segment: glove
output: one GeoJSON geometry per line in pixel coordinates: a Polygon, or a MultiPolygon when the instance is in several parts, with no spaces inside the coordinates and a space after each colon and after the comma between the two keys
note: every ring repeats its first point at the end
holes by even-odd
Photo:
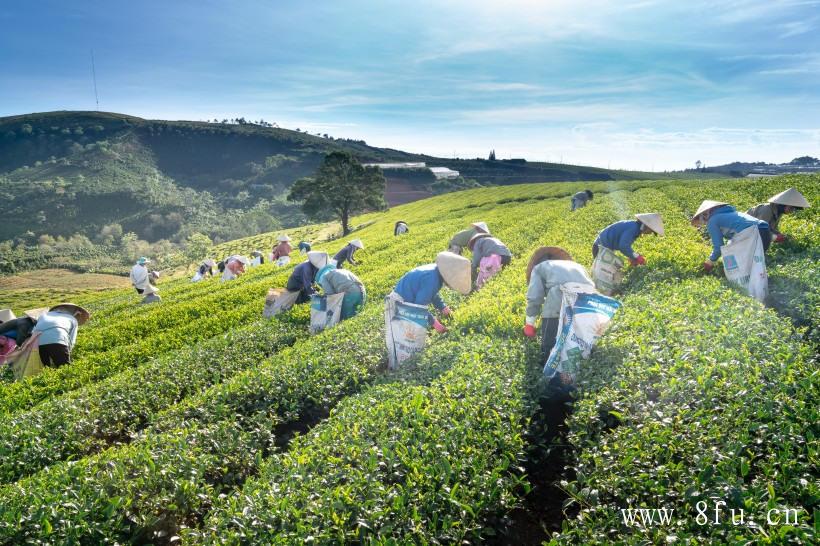
{"type": "Polygon", "coordinates": [[[708,273],[712,271],[714,267],[714,263],[712,261],[708,260],[703,263],[704,270],[708,273]]]}
{"type": "Polygon", "coordinates": [[[786,241],[786,236],[782,234],[776,234],[774,238],[774,242],[778,243],[782,243],[786,241]]]}
{"type": "Polygon", "coordinates": [[[639,266],[647,264],[645,259],[642,255],[638,255],[637,258],[631,259],[630,262],[632,266],[639,266]]]}
{"type": "Polygon", "coordinates": [[[534,326],[530,324],[526,324],[523,330],[524,335],[529,338],[534,338],[536,335],[536,331],[534,326]]]}
{"type": "Polygon", "coordinates": [[[447,306],[445,306],[441,311],[442,316],[447,317],[451,317],[452,313],[451,309],[447,306]]]}
{"type": "Polygon", "coordinates": [[[434,319],[433,322],[433,327],[438,333],[443,334],[447,332],[448,330],[438,319],[434,319]]]}

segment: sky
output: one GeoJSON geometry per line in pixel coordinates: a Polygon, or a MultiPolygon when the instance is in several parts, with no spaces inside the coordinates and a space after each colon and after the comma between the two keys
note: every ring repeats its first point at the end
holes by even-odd
{"type": "Polygon", "coordinates": [[[492,148],[498,156],[616,168],[661,171],[740,161],[784,162],[801,155],[820,156],[820,0],[651,1],[479,0],[424,1],[361,0],[201,0],[81,1],[7,0],[0,5],[0,116],[55,110],[95,110],[91,60],[93,50],[100,110],[156,119],[260,118],[287,128],[366,140],[368,144],[447,157],[486,157],[492,148]]]}

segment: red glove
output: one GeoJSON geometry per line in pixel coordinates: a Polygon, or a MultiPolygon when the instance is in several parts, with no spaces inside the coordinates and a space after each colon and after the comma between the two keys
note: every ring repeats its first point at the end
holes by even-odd
{"type": "Polygon", "coordinates": [[[443,334],[447,332],[448,330],[438,319],[434,319],[433,323],[433,327],[438,333],[443,334]]]}
{"type": "Polygon", "coordinates": [[[786,236],[782,234],[777,234],[774,238],[774,242],[778,243],[782,243],[786,241],[786,236]]]}
{"type": "Polygon", "coordinates": [[[526,324],[523,330],[524,335],[529,338],[534,338],[536,335],[536,331],[534,326],[529,324],[526,324]]]}
{"type": "Polygon", "coordinates": [[[447,306],[445,306],[441,311],[442,316],[447,317],[451,317],[452,313],[451,309],[447,306]]]}
{"type": "Polygon", "coordinates": [[[703,264],[704,270],[708,273],[712,271],[714,267],[714,266],[713,262],[706,260],[703,264]]]}
{"type": "Polygon", "coordinates": [[[647,264],[645,259],[642,255],[638,255],[637,258],[631,259],[630,262],[632,266],[638,266],[647,264]]]}

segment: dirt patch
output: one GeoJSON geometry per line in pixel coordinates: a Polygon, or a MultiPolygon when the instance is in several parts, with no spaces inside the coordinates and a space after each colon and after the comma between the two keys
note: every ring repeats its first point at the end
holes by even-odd
{"type": "Polygon", "coordinates": [[[21,273],[16,275],[0,277],[0,290],[26,290],[43,289],[66,290],[95,290],[127,287],[130,283],[127,277],[104,274],[84,273],[77,273],[62,269],[44,269],[21,273]]]}

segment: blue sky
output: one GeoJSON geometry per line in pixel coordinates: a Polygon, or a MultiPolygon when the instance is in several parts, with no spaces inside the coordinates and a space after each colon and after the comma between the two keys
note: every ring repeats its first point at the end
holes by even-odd
{"type": "Polygon", "coordinates": [[[507,0],[384,1],[79,1],[18,0],[0,3],[0,116],[61,109],[95,109],[89,50],[94,49],[101,110],[165,119],[262,118],[283,126],[367,140],[370,144],[444,156],[477,157],[494,148],[499,156],[659,171],[692,166],[698,158],[710,166],[735,160],[785,161],[801,154],[820,156],[820,0],[734,0],[725,2],[625,0],[619,2],[507,0]]]}

